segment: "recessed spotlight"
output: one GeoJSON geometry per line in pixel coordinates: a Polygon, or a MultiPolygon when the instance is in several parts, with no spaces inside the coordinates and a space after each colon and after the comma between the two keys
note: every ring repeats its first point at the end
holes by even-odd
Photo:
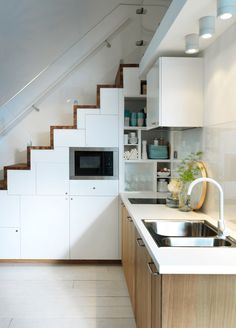
{"type": "Polygon", "coordinates": [[[185,53],[190,54],[194,54],[199,52],[199,37],[198,35],[193,33],[194,34],[189,34],[185,36],[185,53]]]}
{"type": "Polygon", "coordinates": [[[236,0],[217,0],[217,16],[221,18],[219,19],[225,20],[230,19],[235,12],[236,14],[236,0]]]}
{"type": "Polygon", "coordinates": [[[203,38],[207,39],[212,37],[215,31],[215,17],[213,16],[204,16],[199,19],[199,36],[201,36],[203,38]]]}

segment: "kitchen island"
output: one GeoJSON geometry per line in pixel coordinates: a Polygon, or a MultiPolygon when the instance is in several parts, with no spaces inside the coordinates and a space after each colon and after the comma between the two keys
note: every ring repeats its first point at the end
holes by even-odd
{"type": "MultiPolygon", "coordinates": [[[[121,193],[121,199],[123,204],[122,213],[122,261],[138,328],[201,328],[236,327],[236,247],[159,247],[143,223],[144,219],[174,220],[178,219],[191,220],[206,220],[216,227],[218,221],[201,213],[189,212],[181,212],[163,205],[151,205],[131,204],[127,198],[158,197],[158,193],[121,193]]],[[[236,238],[236,232],[229,229],[229,233],[232,238],[236,238]]]]}

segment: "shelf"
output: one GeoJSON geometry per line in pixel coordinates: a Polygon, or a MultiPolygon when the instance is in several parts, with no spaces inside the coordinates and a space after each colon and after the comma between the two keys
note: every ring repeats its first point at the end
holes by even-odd
{"type": "Polygon", "coordinates": [[[141,130],[146,131],[154,129],[159,127],[158,125],[155,125],[151,126],[141,126],[143,127],[135,126],[124,126],[124,130],[132,130],[130,131],[134,130],[136,131],[137,130],[141,130]]]}
{"type": "Polygon", "coordinates": [[[138,146],[137,142],[136,144],[124,144],[124,146],[138,146]]]}
{"type": "Polygon", "coordinates": [[[124,160],[125,163],[157,163],[155,162],[160,163],[169,163],[172,161],[169,159],[148,159],[146,160],[124,160]]]}

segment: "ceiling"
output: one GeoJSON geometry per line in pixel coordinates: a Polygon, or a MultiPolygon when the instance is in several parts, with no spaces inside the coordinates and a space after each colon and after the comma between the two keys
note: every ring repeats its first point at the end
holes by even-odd
{"type": "MultiPolygon", "coordinates": [[[[1,7],[0,16],[0,42],[1,46],[0,59],[0,104],[2,104],[17,92],[24,86],[34,77],[63,53],[67,49],[76,42],[115,7],[121,3],[120,0],[33,0],[10,0],[5,2],[1,7]]],[[[143,5],[148,4],[167,6],[170,1],[166,0],[122,0],[122,3],[126,5],[133,4],[143,5]]]]}
{"type": "MultiPolygon", "coordinates": [[[[217,0],[173,0],[165,16],[155,34],[140,63],[140,74],[143,78],[147,73],[155,61],[161,56],[187,56],[185,53],[185,35],[193,33],[198,33],[199,29],[198,24],[199,19],[204,16],[212,15],[216,16],[216,12],[217,0]]],[[[205,40],[200,38],[200,51],[204,50],[209,46],[236,21],[236,16],[228,20],[221,20],[216,17],[216,31],[213,37],[210,39],[205,40]]]]}

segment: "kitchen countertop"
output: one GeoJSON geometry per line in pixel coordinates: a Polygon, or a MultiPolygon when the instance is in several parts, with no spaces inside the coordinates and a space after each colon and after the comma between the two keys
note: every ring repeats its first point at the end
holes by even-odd
{"type": "MultiPolygon", "coordinates": [[[[210,248],[202,247],[197,248],[191,247],[158,247],[157,245],[144,225],[142,221],[144,219],[177,219],[206,220],[215,226],[217,226],[217,220],[199,212],[182,212],[177,209],[170,208],[165,205],[141,205],[131,204],[128,200],[128,198],[154,198],[160,196],[158,193],[146,192],[128,192],[120,194],[121,199],[128,211],[142,239],[160,274],[236,274],[236,248],[232,247],[215,247],[210,248]]],[[[236,231],[226,228],[230,235],[236,240],[236,231]]]]}

